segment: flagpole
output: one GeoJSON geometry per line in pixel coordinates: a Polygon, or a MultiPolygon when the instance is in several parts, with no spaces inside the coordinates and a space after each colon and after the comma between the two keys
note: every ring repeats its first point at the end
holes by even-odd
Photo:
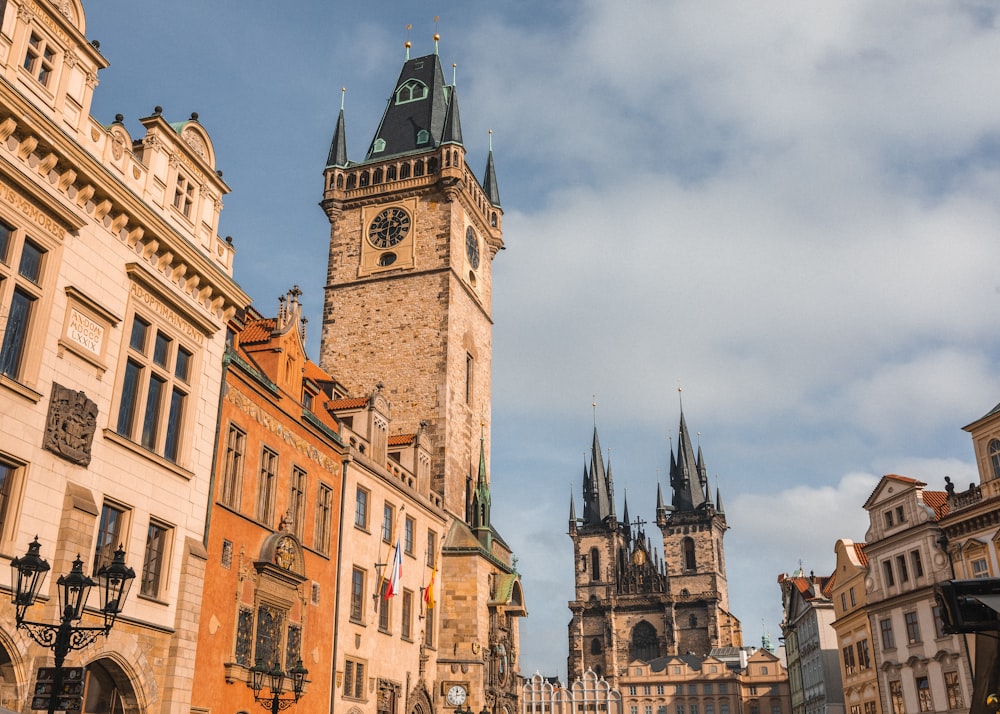
{"type": "MultiPolygon", "coordinates": [[[[383,586],[386,580],[385,574],[385,570],[388,563],[383,561],[381,554],[375,566],[379,574],[378,586],[373,594],[373,606],[376,613],[379,611],[379,603],[381,596],[383,586]]],[[[388,553],[388,548],[392,547],[392,535],[398,535],[398,529],[399,519],[405,509],[405,504],[401,504],[394,517],[392,531],[388,542],[383,541],[386,548],[386,556],[388,553]]],[[[399,540],[397,536],[396,543],[398,544],[399,540]]]]}

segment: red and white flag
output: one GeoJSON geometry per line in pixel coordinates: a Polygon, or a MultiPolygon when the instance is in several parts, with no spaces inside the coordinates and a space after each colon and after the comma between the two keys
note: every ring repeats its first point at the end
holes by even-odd
{"type": "Polygon", "coordinates": [[[400,544],[398,538],[395,545],[394,554],[390,572],[389,571],[384,597],[386,600],[398,594],[400,587],[400,582],[402,574],[402,564],[400,544]]]}

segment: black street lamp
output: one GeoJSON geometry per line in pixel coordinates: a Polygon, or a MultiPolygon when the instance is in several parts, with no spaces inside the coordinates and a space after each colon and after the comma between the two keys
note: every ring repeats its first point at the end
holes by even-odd
{"type": "Polygon", "coordinates": [[[276,663],[273,670],[268,670],[259,657],[255,666],[251,668],[252,679],[250,684],[253,690],[254,700],[266,709],[269,708],[272,714],[276,714],[297,702],[301,698],[308,671],[303,665],[301,659],[287,673],[279,669],[276,663]],[[286,676],[292,680],[292,697],[281,697],[286,676]],[[271,693],[268,697],[261,694],[266,684],[271,693]]]}
{"type": "Polygon", "coordinates": [[[78,554],[69,574],[62,575],[57,579],[60,621],[58,625],[35,622],[25,619],[27,608],[34,604],[50,566],[40,555],[40,545],[37,535],[24,556],[14,558],[11,562],[13,590],[12,601],[16,608],[16,627],[25,630],[39,644],[54,651],[55,673],[49,700],[49,714],[55,711],[58,695],[63,685],[63,664],[69,651],[83,649],[98,637],[109,633],[129,592],[135,573],[124,561],[125,553],[121,544],[115,553],[112,562],[99,567],[96,581],[83,573],[83,563],[78,554]],[[99,584],[102,599],[101,610],[105,625],[97,627],[85,627],[72,624],[82,618],[90,589],[99,584]]]}

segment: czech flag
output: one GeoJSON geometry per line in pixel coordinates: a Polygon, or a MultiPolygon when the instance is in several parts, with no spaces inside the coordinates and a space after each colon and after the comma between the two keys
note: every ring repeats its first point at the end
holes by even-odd
{"type": "Polygon", "coordinates": [[[400,544],[397,538],[391,569],[385,591],[384,599],[388,599],[398,594],[400,587],[400,582],[402,574],[402,564],[400,544]]]}

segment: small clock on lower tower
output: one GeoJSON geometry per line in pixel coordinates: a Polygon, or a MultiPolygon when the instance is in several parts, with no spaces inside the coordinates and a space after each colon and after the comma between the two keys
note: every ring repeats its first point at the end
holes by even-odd
{"type": "Polygon", "coordinates": [[[445,694],[447,703],[452,706],[459,707],[466,701],[467,695],[467,690],[465,685],[453,683],[447,689],[445,694]]]}

